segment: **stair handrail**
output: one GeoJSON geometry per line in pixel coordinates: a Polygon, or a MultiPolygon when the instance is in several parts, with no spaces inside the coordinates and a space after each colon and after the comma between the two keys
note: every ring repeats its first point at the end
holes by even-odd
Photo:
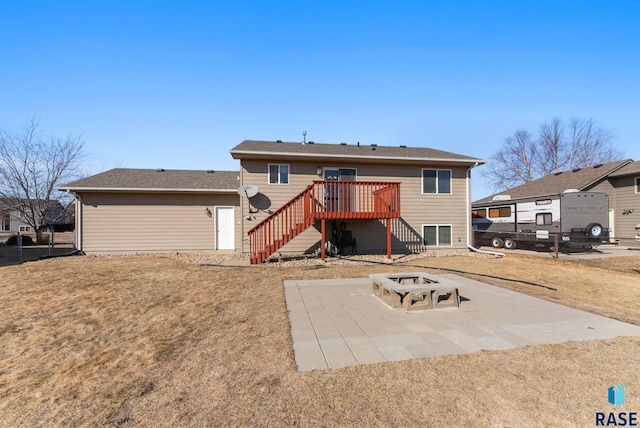
{"type": "MultiPolygon", "coordinates": [[[[308,185],[305,189],[295,196],[290,200],[278,209],[272,213],[247,232],[249,234],[250,234],[269,221],[277,215],[278,215],[298,200],[305,196],[311,189],[312,191],[313,185],[308,185]]],[[[312,215],[316,208],[316,204],[312,204],[312,209],[310,213],[312,215]]]]}

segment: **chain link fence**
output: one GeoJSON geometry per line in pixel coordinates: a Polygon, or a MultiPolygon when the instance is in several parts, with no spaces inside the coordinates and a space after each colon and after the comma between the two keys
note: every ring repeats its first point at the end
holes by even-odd
{"type": "Polygon", "coordinates": [[[610,237],[603,239],[591,238],[580,234],[564,236],[559,234],[496,232],[474,231],[474,246],[478,248],[489,249],[488,248],[508,254],[511,252],[577,262],[590,266],[629,273],[640,274],[640,237],[610,237]]]}
{"type": "Polygon", "coordinates": [[[73,239],[73,232],[44,232],[40,234],[40,239],[38,240],[36,234],[20,234],[13,232],[0,232],[0,266],[20,263],[26,261],[32,261],[47,257],[66,254],[74,250],[73,239]]]}

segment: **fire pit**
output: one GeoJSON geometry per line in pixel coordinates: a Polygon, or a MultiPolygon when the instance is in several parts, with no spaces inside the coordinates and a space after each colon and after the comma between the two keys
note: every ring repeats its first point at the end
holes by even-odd
{"type": "Polygon", "coordinates": [[[421,272],[413,272],[409,273],[375,274],[368,275],[372,280],[372,294],[392,308],[401,308],[408,312],[451,307],[458,308],[460,304],[460,297],[457,283],[453,280],[427,275],[421,272]]]}

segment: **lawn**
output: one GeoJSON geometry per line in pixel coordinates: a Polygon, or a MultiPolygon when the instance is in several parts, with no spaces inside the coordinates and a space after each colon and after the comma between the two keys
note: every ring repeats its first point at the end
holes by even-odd
{"type": "Polygon", "coordinates": [[[594,426],[596,413],[617,410],[607,403],[607,387],[619,382],[627,388],[627,401],[618,411],[640,411],[640,337],[542,346],[349,367],[341,369],[300,373],[296,371],[282,283],[283,279],[364,277],[371,273],[423,269],[437,273],[449,269],[473,273],[472,278],[640,325],[640,276],[547,259],[512,255],[504,258],[458,257],[423,258],[392,265],[373,264],[289,266],[276,265],[233,267],[198,265],[161,257],[119,258],[71,257],[0,267],[0,421],[7,426],[482,426],[594,426]]]}

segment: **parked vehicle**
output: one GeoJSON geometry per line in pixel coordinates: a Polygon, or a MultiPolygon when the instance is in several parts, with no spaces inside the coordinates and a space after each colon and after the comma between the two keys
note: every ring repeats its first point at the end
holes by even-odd
{"type": "Polygon", "coordinates": [[[557,234],[559,248],[569,248],[590,249],[600,244],[609,242],[609,202],[607,194],[596,192],[582,192],[575,190],[569,190],[560,194],[542,197],[513,200],[507,195],[498,195],[488,202],[472,205],[472,223],[475,233],[476,245],[490,245],[495,248],[513,249],[520,245],[529,249],[533,246],[550,248],[555,244],[557,234]]]}

